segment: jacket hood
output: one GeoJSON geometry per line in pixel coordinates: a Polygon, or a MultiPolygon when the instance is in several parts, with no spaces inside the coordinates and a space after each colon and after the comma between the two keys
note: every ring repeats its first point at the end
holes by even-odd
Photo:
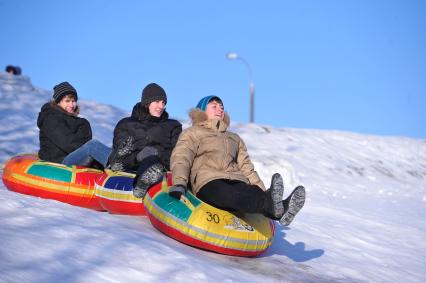
{"type": "Polygon", "coordinates": [[[40,127],[43,123],[46,118],[47,120],[50,115],[66,115],[72,117],[77,117],[79,113],[80,109],[78,105],[75,111],[73,114],[69,113],[56,104],[55,102],[51,101],[52,102],[45,103],[42,107],[39,114],[37,121],[37,125],[40,127]]]}
{"type": "Polygon", "coordinates": [[[218,124],[217,122],[222,120],[217,119],[209,120],[208,119],[207,114],[203,111],[197,108],[192,108],[189,113],[189,115],[192,121],[192,125],[195,126],[195,125],[213,128],[214,124],[221,131],[226,131],[226,130],[230,125],[230,118],[227,112],[225,112],[224,117],[222,121],[223,123],[218,124]]]}
{"type": "Polygon", "coordinates": [[[156,117],[149,114],[147,107],[145,106],[140,102],[139,102],[134,105],[131,116],[133,118],[142,121],[142,120],[161,121],[166,120],[170,117],[165,109],[164,111],[160,117],[156,117]]]}

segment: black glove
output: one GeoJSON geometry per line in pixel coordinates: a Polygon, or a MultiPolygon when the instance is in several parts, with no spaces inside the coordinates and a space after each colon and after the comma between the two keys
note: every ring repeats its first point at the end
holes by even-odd
{"type": "Polygon", "coordinates": [[[169,193],[170,196],[179,200],[180,200],[181,196],[185,194],[186,193],[187,189],[185,186],[181,185],[175,185],[170,188],[169,193]]]}
{"type": "Polygon", "coordinates": [[[149,156],[156,155],[158,155],[158,150],[155,148],[151,146],[146,146],[148,147],[144,147],[139,153],[137,153],[136,159],[138,162],[142,162],[142,160],[149,156]]]}

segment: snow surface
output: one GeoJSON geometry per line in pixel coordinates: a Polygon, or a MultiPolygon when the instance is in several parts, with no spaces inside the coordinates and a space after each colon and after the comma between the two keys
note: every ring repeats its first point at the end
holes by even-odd
{"type": "MultiPolygon", "coordinates": [[[[290,227],[276,226],[276,235],[272,246],[262,255],[256,258],[242,258],[222,255],[190,247],[169,238],[153,228],[146,217],[116,215],[84,209],[59,202],[10,192],[0,182],[0,282],[182,282],[426,282],[426,140],[398,137],[382,137],[348,132],[278,128],[255,124],[234,124],[231,128],[245,140],[255,166],[268,187],[272,173],[279,172],[284,176],[287,196],[295,185],[302,184],[307,188],[307,202],[290,227]]],[[[0,163],[2,169],[6,160],[15,154],[38,151],[38,132],[36,120],[39,109],[51,96],[51,92],[33,87],[28,77],[0,73],[0,163]]],[[[110,146],[115,123],[130,112],[80,98],[83,113],[91,122],[95,137],[110,146]]],[[[183,120],[185,128],[189,122],[183,120]]]]}

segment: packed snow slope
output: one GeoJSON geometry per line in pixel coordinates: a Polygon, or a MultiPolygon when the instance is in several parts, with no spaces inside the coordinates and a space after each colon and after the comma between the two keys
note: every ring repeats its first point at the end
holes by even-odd
{"type": "MultiPolygon", "coordinates": [[[[290,227],[276,226],[276,235],[272,246],[262,256],[255,258],[241,258],[221,255],[189,247],[165,236],[153,228],[146,217],[122,216],[93,211],[50,200],[41,199],[11,192],[0,182],[0,282],[35,282],[39,283],[68,282],[426,282],[426,140],[398,137],[386,137],[334,131],[275,128],[264,125],[235,123],[230,127],[245,140],[251,157],[260,175],[268,186],[272,173],[279,172],[285,177],[286,197],[294,186],[301,184],[307,188],[307,202],[290,227]]],[[[50,99],[51,92],[33,87],[28,77],[0,73],[0,164],[18,153],[38,151],[38,132],[36,118],[41,105],[50,99]]],[[[111,106],[85,100],[81,92],[79,102],[82,107],[82,114],[90,120],[95,138],[111,145],[113,128],[118,120],[127,115],[131,109],[121,110],[111,106]]],[[[174,109],[167,109],[172,116],[174,109]]]]}

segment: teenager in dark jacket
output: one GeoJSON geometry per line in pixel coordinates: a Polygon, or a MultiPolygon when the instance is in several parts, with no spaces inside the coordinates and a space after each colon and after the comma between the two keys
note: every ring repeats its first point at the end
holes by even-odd
{"type": "Polygon", "coordinates": [[[133,108],[132,115],[119,121],[114,130],[113,149],[109,160],[111,165],[111,170],[120,171],[136,172],[137,175],[135,179],[133,193],[136,197],[143,198],[147,192],[148,188],[162,180],[164,171],[170,170],[170,157],[173,149],[182,130],[182,126],[178,121],[171,119],[165,109],[167,102],[167,96],[163,88],[154,83],[146,85],[142,92],[141,102],[138,102],[133,108]]]}
{"type": "Polygon", "coordinates": [[[255,170],[243,141],[238,135],[227,130],[230,124],[230,119],[224,109],[222,100],[216,96],[207,96],[200,100],[195,109],[191,110],[192,127],[187,128],[180,136],[171,156],[171,166],[174,186],[170,190],[170,195],[178,199],[184,194],[189,185],[195,195],[207,203],[224,210],[248,213],[260,213],[275,220],[279,220],[282,225],[289,225],[298,211],[303,207],[305,199],[305,189],[301,186],[296,188],[287,199],[283,200],[283,181],[281,176],[277,173],[272,176],[271,187],[267,190],[255,170]]]}
{"type": "Polygon", "coordinates": [[[104,167],[106,166],[111,149],[96,140],[92,140],[92,133],[90,124],[86,119],[78,117],[79,112],[79,108],[77,104],[78,97],[77,92],[73,86],[67,82],[62,82],[54,87],[54,93],[51,101],[43,105],[38,117],[37,124],[40,130],[39,135],[40,147],[39,154],[39,158],[47,161],[69,165],[91,166],[95,161],[104,167]]]}

